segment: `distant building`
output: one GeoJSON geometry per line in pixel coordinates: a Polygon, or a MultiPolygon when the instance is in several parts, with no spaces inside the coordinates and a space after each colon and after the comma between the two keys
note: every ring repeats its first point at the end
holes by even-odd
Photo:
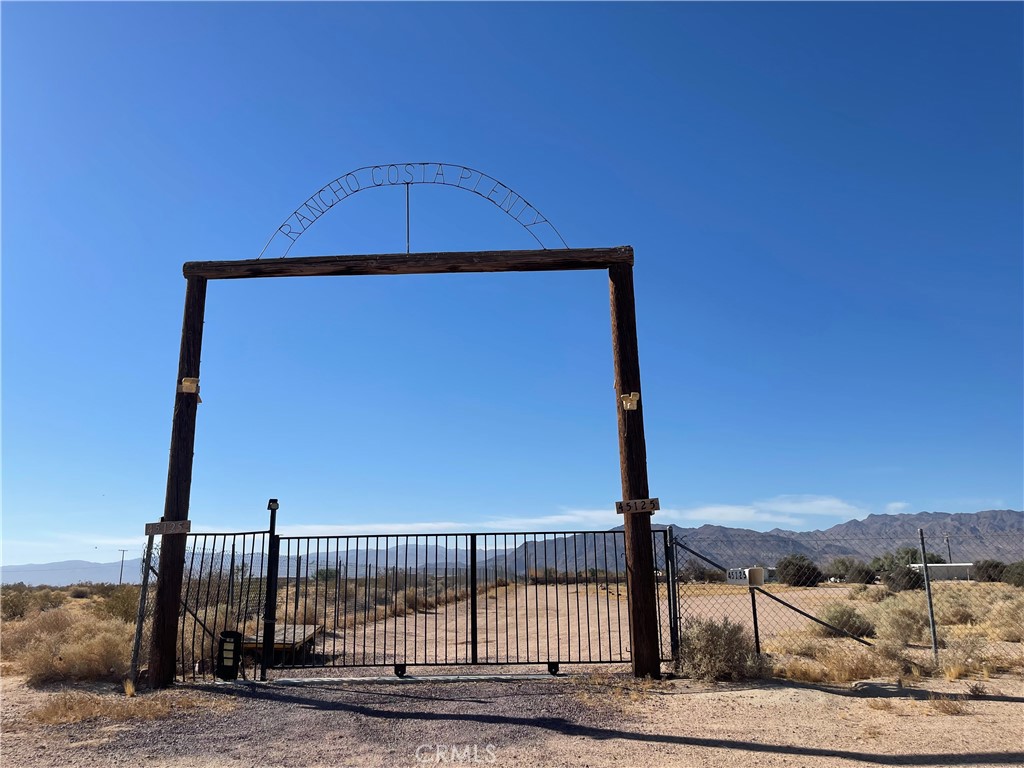
{"type": "MultiPolygon", "coordinates": [[[[944,563],[929,563],[928,567],[929,579],[933,581],[948,580],[968,581],[973,579],[973,563],[952,563],[948,564],[944,563]]],[[[909,565],[910,568],[923,574],[923,565],[919,563],[914,563],[909,565]]]]}

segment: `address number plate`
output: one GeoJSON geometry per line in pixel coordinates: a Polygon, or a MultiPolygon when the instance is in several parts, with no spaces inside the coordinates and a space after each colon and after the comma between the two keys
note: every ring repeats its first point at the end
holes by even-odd
{"type": "Polygon", "coordinates": [[[647,499],[620,501],[616,502],[616,512],[619,514],[634,513],[652,513],[660,509],[660,502],[658,498],[647,499]]]}
{"type": "Polygon", "coordinates": [[[168,521],[152,523],[146,523],[145,530],[146,535],[186,534],[190,532],[191,520],[181,520],[179,521],[168,521]]]}

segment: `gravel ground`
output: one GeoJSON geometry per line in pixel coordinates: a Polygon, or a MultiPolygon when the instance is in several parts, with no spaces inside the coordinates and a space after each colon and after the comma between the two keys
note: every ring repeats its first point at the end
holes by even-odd
{"type": "Polygon", "coordinates": [[[964,693],[964,682],[931,681],[910,689],[878,681],[833,688],[789,683],[706,685],[684,680],[638,683],[623,675],[601,672],[577,676],[512,676],[502,679],[308,679],[295,683],[180,686],[175,692],[143,693],[132,702],[160,696],[188,696],[199,708],[178,710],[170,719],[114,722],[104,719],[65,725],[41,725],[27,715],[61,690],[31,691],[18,676],[2,678],[0,762],[4,766],[187,766],[218,768],[245,766],[416,766],[442,764],[517,766],[756,766],[762,768],[778,766],[949,765],[1019,766],[1024,760],[1024,690],[1019,679],[988,680],[986,696],[965,702],[966,714],[944,715],[927,701],[933,692],[964,693]]]}

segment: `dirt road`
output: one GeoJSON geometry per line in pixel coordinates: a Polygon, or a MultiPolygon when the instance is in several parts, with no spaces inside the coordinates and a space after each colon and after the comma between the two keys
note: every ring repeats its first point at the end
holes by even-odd
{"type": "Polygon", "coordinates": [[[1020,765],[1024,760],[1020,680],[989,681],[985,697],[963,702],[963,714],[943,714],[929,702],[933,687],[963,693],[964,683],[928,682],[930,688],[897,688],[886,684],[836,688],[767,682],[749,685],[704,685],[681,680],[640,684],[623,677],[602,674],[572,677],[447,682],[338,680],[297,684],[186,686],[182,689],[200,705],[161,720],[117,722],[102,720],[62,725],[35,723],[28,714],[57,693],[30,691],[19,678],[3,678],[2,765],[29,768],[48,766],[193,766],[197,768],[236,768],[242,766],[363,767],[468,764],[504,766],[675,766],[681,768],[712,766],[801,767],[887,765],[1020,765]]]}

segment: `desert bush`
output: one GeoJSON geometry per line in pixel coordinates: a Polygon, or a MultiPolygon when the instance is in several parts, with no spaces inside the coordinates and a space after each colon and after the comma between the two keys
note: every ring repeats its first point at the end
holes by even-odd
{"type": "Polygon", "coordinates": [[[850,567],[857,561],[856,558],[845,556],[839,556],[830,561],[824,568],[824,573],[827,577],[841,580],[845,580],[850,567]]]}
{"type": "Polygon", "coordinates": [[[1024,595],[1018,595],[1010,599],[998,601],[986,612],[984,626],[987,636],[991,639],[1012,642],[1024,642],[1024,595]]]}
{"type": "Polygon", "coordinates": [[[844,581],[850,584],[873,584],[876,576],[875,572],[865,563],[852,557],[841,556],[832,560],[824,570],[826,576],[844,581]]]}
{"type": "Polygon", "coordinates": [[[762,647],[768,654],[779,655],[802,656],[808,658],[813,658],[817,656],[824,641],[803,631],[789,631],[772,636],[762,642],[762,647]]]}
{"type": "Polygon", "coordinates": [[[61,606],[65,604],[67,598],[64,592],[47,588],[36,590],[32,597],[33,601],[35,607],[42,611],[50,610],[61,606]]]}
{"type": "MultiPolygon", "coordinates": [[[[920,550],[915,546],[903,546],[893,551],[872,559],[870,566],[875,572],[886,572],[902,566],[920,562],[920,550]]],[[[934,553],[927,553],[927,560],[929,564],[935,563],[940,564],[945,562],[944,558],[934,553]]]]}
{"type": "Polygon", "coordinates": [[[683,582],[691,582],[720,583],[726,581],[726,573],[719,569],[706,567],[706,565],[694,558],[689,558],[678,567],[678,579],[683,582]]]}
{"type": "Polygon", "coordinates": [[[982,608],[986,601],[981,595],[973,593],[970,584],[964,583],[946,583],[939,589],[933,589],[933,603],[937,624],[949,625],[971,624],[977,620],[977,610],[982,608]]]}
{"type": "Polygon", "coordinates": [[[866,585],[873,584],[878,576],[867,564],[858,561],[853,564],[846,573],[845,579],[846,583],[866,585]]]}
{"type": "Polygon", "coordinates": [[[976,581],[983,582],[998,582],[1002,580],[1003,574],[1006,568],[1006,564],[997,560],[986,559],[975,561],[973,569],[973,577],[976,581]]]}
{"type": "Polygon", "coordinates": [[[23,585],[14,585],[3,587],[0,591],[0,618],[7,621],[24,618],[32,606],[32,596],[23,585]]]}
{"type": "Polygon", "coordinates": [[[773,676],[802,682],[819,683],[826,681],[826,669],[821,663],[813,659],[798,656],[793,658],[775,660],[772,667],[773,676]]]}
{"type": "Polygon", "coordinates": [[[942,695],[932,694],[929,698],[928,703],[935,709],[943,714],[955,716],[969,714],[971,710],[967,702],[960,698],[942,695]]]}
{"type": "Polygon", "coordinates": [[[722,680],[735,680],[764,677],[766,669],[765,661],[755,653],[753,638],[746,628],[724,617],[721,621],[696,618],[688,619],[681,628],[679,643],[680,658],[677,663],[677,671],[683,676],[707,681],[722,680]]]}
{"type": "Polygon", "coordinates": [[[965,637],[948,640],[940,656],[940,669],[945,677],[949,680],[956,680],[967,675],[975,674],[983,671],[985,667],[985,659],[982,640],[977,637],[965,637]]]}
{"type": "Polygon", "coordinates": [[[1002,581],[1017,587],[1024,587],[1024,560],[1011,563],[1005,566],[1001,577],[1002,581]]]}
{"type": "Polygon", "coordinates": [[[5,650],[24,671],[31,685],[65,679],[89,681],[115,680],[123,677],[129,666],[133,634],[132,627],[118,619],[104,619],[90,613],[72,614],[68,608],[62,607],[35,614],[11,628],[5,628],[4,641],[5,650]]]}
{"type": "MultiPolygon", "coordinates": [[[[851,606],[845,603],[834,603],[829,605],[819,614],[818,618],[848,633],[858,637],[866,637],[874,635],[875,629],[872,623],[851,606]]],[[[839,637],[843,634],[823,625],[815,624],[813,631],[820,636],[829,637],[839,637]]]]}
{"type": "Polygon", "coordinates": [[[876,653],[871,649],[848,641],[850,644],[836,645],[829,644],[815,658],[824,666],[827,681],[841,683],[898,673],[898,667],[896,662],[876,653]]]}
{"type": "Polygon", "coordinates": [[[883,584],[892,592],[900,592],[906,590],[911,590],[924,589],[924,578],[922,574],[917,571],[906,566],[897,566],[883,573],[882,580],[883,584]]]}
{"type": "Polygon", "coordinates": [[[852,600],[857,600],[875,603],[880,602],[890,596],[891,593],[883,586],[871,586],[864,584],[855,584],[848,590],[848,598],[852,600]]]}
{"type": "Polygon", "coordinates": [[[83,584],[72,586],[69,591],[71,598],[76,599],[82,599],[90,597],[92,595],[92,591],[90,587],[83,584]]]}
{"type": "Polygon", "coordinates": [[[851,640],[837,644],[833,642],[817,643],[811,658],[800,656],[774,659],[773,672],[775,676],[807,682],[846,682],[885,675],[896,674],[900,668],[897,661],[875,653],[871,649],[855,645],[851,640]]]}
{"type": "Polygon", "coordinates": [[[824,574],[810,559],[803,555],[789,555],[780,559],[776,564],[776,577],[778,581],[791,586],[814,586],[824,580],[824,574]]]}
{"type": "Polygon", "coordinates": [[[929,634],[928,616],[925,595],[919,592],[901,592],[878,604],[874,609],[872,619],[875,625],[876,633],[879,637],[905,645],[909,643],[922,641],[929,634]]]}
{"type": "Polygon", "coordinates": [[[136,623],[139,601],[140,587],[135,585],[119,585],[96,607],[100,613],[132,624],[136,623]]]}

